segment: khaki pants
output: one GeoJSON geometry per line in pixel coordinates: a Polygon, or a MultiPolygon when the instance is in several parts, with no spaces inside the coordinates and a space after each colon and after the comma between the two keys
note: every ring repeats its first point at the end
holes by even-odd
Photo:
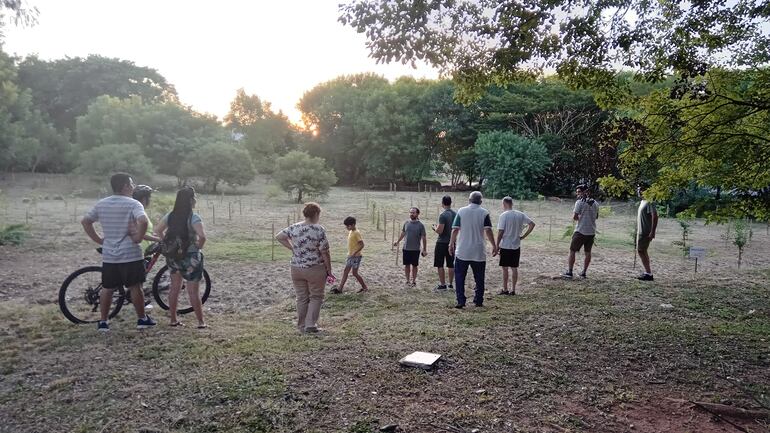
{"type": "Polygon", "coordinates": [[[307,328],[316,327],[324,297],[324,293],[326,280],[326,271],[323,263],[309,268],[291,267],[291,275],[297,298],[298,329],[302,332],[307,328]]]}

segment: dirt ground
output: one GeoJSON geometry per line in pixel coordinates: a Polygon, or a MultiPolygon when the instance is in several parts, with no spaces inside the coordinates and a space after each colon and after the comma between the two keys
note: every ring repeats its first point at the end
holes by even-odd
{"type": "MultiPolygon", "coordinates": [[[[739,271],[736,248],[726,236],[726,227],[695,221],[690,242],[707,250],[707,258],[697,267],[672,243],[682,236],[677,221],[663,217],[650,251],[656,282],[647,285],[633,279],[639,270],[631,242],[636,207],[628,203],[610,204],[612,215],[601,219],[588,280],[565,281],[554,279],[565,268],[572,201],[516,201],[515,207],[522,209],[538,224],[532,236],[523,242],[517,298],[492,296],[502,286],[501,274],[490,257],[487,274],[488,299],[484,311],[454,311],[452,295],[432,292],[438,280],[431,265],[435,234],[428,233],[429,256],[421,261],[417,289],[405,289],[398,253],[389,245],[412,205],[419,206],[427,229],[435,221],[442,193],[373,192],[337,187],[321,203],[337,275],[341,277],[347,234],[341,221],[348,215],[356,216],[366,244],[361,272],[373,290],[366,295],[327,296],[321,325],[328,331],[316,339],[293,335],[293,292],[288,273],[288,253],[271,241],[271,234],[298,219],[298,207],[284,197],[267,198],[262,181],[231,195],[202,195],[197,205],[210,238],[204,252],[214,288],[204,310],[212,327],[203,333],[160,326],[151,333],[132,330],[130,308],[123,309],[106,340],[89,325],[71,325],[57,309],[57,291],[68,274],[82,266],[99,264],[99,257],[79,224],[80,217],[106,190],[97,184],[74,176],[18,175],[0,180],[0,218],[6,223],[28,223],[31,237],[21,246],[0,246],[0,431],[376,431],[388,424],[398,424],[400,431],[693,432],[768,431],[767,420],[722,419],[685,401],[706,401],[761,410],[770,389],[770,238],[767,225],[756,223],[739,271]],[[444,354],[444,360],[434,373],[403,369],[394,361],[418,348],[444,354]]],[[[484,201],[496,224],[500,202],[484,201]]],[[[172,185],[162,185],[159,202],[168,202],[172,185]]],[[[457,208],[467,203],[467,194],[452,193],[457,208]]],[[[160,218],[161,209],[150,208],[151,218],[160,218]]],[[[155,308],[160,324],[168,320],[155,308]]]]}

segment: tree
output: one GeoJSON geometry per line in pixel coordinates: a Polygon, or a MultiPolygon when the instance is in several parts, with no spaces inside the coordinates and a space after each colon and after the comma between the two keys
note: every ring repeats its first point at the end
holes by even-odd
{"type": "Polygon", "coordinates": [[[22,0],[0,0],[0,41],[3,37],[2,29],[6,22],[7,21],[15,25],[33,25],[37,23],[38,10],[34,7],[31,8],[26,6],[22,0]]]}
{"type": "Polygon", "coordinates": [[[180,162],[188,155],[208,143],[228,140],[227,134],[215,118],[197,113],[188,108],[172,102],[160,103],[146,103],[138,96],[123,99],[107,96],[102,96],[95,99],[89,106],[88,111],[77,119],[77,149],[82,152],[109,143],[135,143],[140,146],[144,154],[150,158],[158,169],[159,173],[176,176],[180,185],[183,179],[179,174],[180,162]]]}
{"type": "Polygon", "coordinates": [[[293,128],[288,119],[282,112],[273,113],[270,102],[263,101],[256,95],[247,95],[243,89],[238,89],[235,99],[231,103],[229,112],[225,117],[225,124],[236,136],[240,135],[238,139],[241,143],[250,153],[258,172],[269,175],[274,172],[276,158],[295,148],[294,137],[298,132],[293,128]]]}
{"type": "Polygon", "coordinates": [[[17,70],[11,58],[0,49],[0,169],[9,170],[30,170],[61,171],[69,168],[67,158],[69,144],[65,136],[57,132],[33,106],[30,91],[19,86],[17,76],[17,70]]]}
{"type": "Polygon", "coordinates": [[[60,131],[68,130],[74,132],[77,117],[85,114],[88,107],[95,98],[106,95],[123,99],[136,96],[146,103],[159,102],[178,102],[176,90],[158,71],[152,68],[139,66],[130,61],[104,57],[96,55],[91,55],[85,58],[76,57],[47,61],[34,56],[29,56],[19,63],[19,81],[21,86],[31,89],[33,102],[41,112],[46,114],[60,131]]]}
{"type": "Polygon", "coordinates": [[[714,192],[708,199],[715,205],[705,207],[702,198],[689,205],[694,209],[706,209],[704,213],[710,219],[725,221],[731,217],[752,216],[762,220],[770,216],[770,166],[762,162],[770,159],[770,131],[767,126],[770,122],[770,68],[742,71],[714,69],[701,78],[679,83],[674,88],[657,90],[644,100],[640,110],[634,117],[635,127],[629,129],[617,148],[622,164],[621,175],[601,179],[604,185],[615,186],[619,192],[630,191],[639,180],[656,180],[647,192],[650,199],[662,201],[674,198],[678,192],[698,187],[714,192]]]}
{"type": "Polygon", "coordinates": [[[79,164],[77,171],[83,174],[101,177],[113,174],[117,172],[124,172],[132,174],[137,179],[146,179],[153,175],[155,171],[149,158],[143,155],[141,148],[137,145],[133,143],[127,144],[108,144],[91,149],[82,153],[79,158],[79,164]]]}
{"type": "Polygon", "coordinates": [[[249,152],[237,145],[223,142],[213,142],[205,145],[195,151],[184,160],[180,169],[180,176],[189,179],[197,178],[204,180],[204,188],[216,194],[218,185],[223,182],[231,186],[246,185],[252,181],[256,174],[249,152]]]}
{"type": "Polygon", "coordinates": [[[770,48],[764,23],[770,16],[770,9],[763,0],[742,0],[731,2],[704,0],[695,2],[624,0],[608,2],[555,0],[546,2],[526,2],[519,0],[479,0],[394,2],[387,0],[356,0],[340,6],[339,21],[366,35],[368,48],[372,57],[383,62],[405,62],[424,61],[454,78],[461,87],[461,94],[479,97],[488,86],[530,77],[547,68],[553,68],[572,85],[598,89],[609,103],[630,90],[626,82],[616,80],[615,67],[621,65],[636,72],[640,81],[663,81],[671,70],[678,75],[691,77],[703,74],[710,67],[716,65],[740,67],[763,64],[770,60],[770,48]]]}
{"type": "Polygon", "coordinates": [[[507,195],[515,197],[532,196],[537,189],[538,180],[546,170],[550,162],[545,146],[538,141],[515,134],[509,131],[493,131],[480,134],[476,144],[476,151],[479,169],[485,179],[484,190],[489,196],[498,198],[507,195]]]}
{"type": "Polygon", "coordinates": [[[301,203],[304,195],[322,196],[327,194],[331,186],[338,182],[334,170],[327,168],[324,159],[311,156],[305,152],[299,151],[292,151],[276,160],[277,168],[274,174],[276,180],[283,190],[297,195],[297,203],[301,203]]]}

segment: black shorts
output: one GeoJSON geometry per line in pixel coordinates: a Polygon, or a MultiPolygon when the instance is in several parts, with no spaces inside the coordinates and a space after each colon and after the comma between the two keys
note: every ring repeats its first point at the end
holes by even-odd
{"type": "Polygon", "coordinates": [[[500,257],[499,262],[499,266],[503,267],[507,267],[518,268],[520,260],[520,248],[516,249],[505,249],[501,248],[499,254],[500,257]]]}
{"type": "Polygon", "coordinates": [[[417,266],[419,265],[420,251],[413,251],[403,250],[403,265],[405,266],[410,265],[417,266]]]}
{"type": "Polygon", "coordinates": [[[116,289],[122,287],[130,287],[145,282],[146,277],[145,270],[144,260],[134,261],[136,262],[122,263],[102,263],[102,287],[109,289],[116,289]]]}
{"type": "Polygon", "coordinates": [[[446,267],[450,269],[454,267],[454,257],[449,254],[449,243],[436,243],[434,251],[434,267],[439,268],[446,267]]]}
{"type": "Polygon", "coordinates": [[[570,250],[574,252],[578,252],[582,246],[586,253],[590,253],[592,249],[594,242],[595,235],[584,235],[576,231],[573,235],[570,246],[570,250]]]}

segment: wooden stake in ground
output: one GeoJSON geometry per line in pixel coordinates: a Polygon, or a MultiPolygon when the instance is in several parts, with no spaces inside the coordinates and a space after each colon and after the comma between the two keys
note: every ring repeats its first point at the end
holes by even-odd
{"type": "Polygon", "coordinates": [[[215,207],[213,203],[212,204],[212,225],[215,224],[216,220],[215,219],[215,207]]]}
{"type": "Polygon", "coordinates": [[[383,240],[386,241],[387,241],[387,216],[386,211],[383,210],[383,240]]]}
{"type": "Polygon", "coordinates": [[[230,202],[228,202],[228,219],[231,220],[232,220],[232,203],[230,202]]]}
{"type": "Polygon", "coordinates": [[[275,261],[274,251],[275,249],[275,224],[273,221],[271,224],[271,235],[270,233],[271,241],[271,261],[275,261]]]}
{"type": "Polygon", "coordinates": [[[290,214],[287,214],[287,222],[286,227],[289,227],[291,225],[290,220],[290,214]]]}
{"type": "Polygon", "coordinates": [[[551,242],[552,222],[553,217],[549,215],[549,226],[548,241],[551,242]]]}

